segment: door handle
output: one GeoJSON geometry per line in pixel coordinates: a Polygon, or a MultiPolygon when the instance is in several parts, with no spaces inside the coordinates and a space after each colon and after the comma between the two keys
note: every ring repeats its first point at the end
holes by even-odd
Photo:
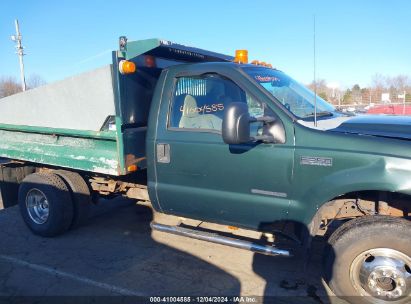
{"type": "Polygon", "coordinates": [[[160,163],[170,163],[170,145],[168,144],[162,143],[158,143],[157,146],[157,162],[160,163]]]}

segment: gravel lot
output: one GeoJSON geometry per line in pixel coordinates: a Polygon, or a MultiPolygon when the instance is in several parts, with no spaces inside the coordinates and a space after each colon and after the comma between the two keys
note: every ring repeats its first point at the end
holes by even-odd
{"type": "MultiPolygon", "coordinates": [[[[152,231],[149,226],[154,214],[149,206],[139,205],[132,201],[120,199],[110,201],[103,201],[93,208],[88,224],[57,238],[43,238],[33,235],[25,226],[16,206],[0,211],[0,300],[12,296],[115,296],[123,295],[144,296],[264,296],[267,298],[256,298],[257,302],[293,303],[344,303],[329,295],[320,278],[322,240],[315,241],[315,253],[306,275],[304,275],[302,258],[290,258],[270,257],[220,245],[152,231]]],[[[175,218],[157,214],[155,219],[166,220],[175,220],[175,218]]]]}

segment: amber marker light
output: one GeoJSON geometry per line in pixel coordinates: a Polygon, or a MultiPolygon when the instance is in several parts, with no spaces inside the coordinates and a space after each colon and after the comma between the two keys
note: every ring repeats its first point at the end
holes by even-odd
{"type": "Polygon", "coordinates": [[[125,60],[121,60],[119,63],[119,70],[121,74],[131,74],[135,72],[136,71],[136,67],[135,63],[134,63],[130,61],[125,60]]]}
{"type": "Polygon", "coordinates": [[[238,63],[247,64],[248,62],[248,51],[246,50],[236,50],[235,53],[235,57],[234,62],[238,63]]]}
{"type": "Polygon", "coordinates": [[[129,172],[134,172],[138,170],[138,166],[134,164],[129,166],[128,165],[127,170],[129,172]]]}

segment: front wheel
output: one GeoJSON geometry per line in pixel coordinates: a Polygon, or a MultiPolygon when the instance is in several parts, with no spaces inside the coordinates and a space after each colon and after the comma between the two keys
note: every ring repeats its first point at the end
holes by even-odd
{"type": "Polygon", "coordinates": [[[384,216],[367,216],[347,222],[338,228],[331,236],[328,242],[328,247],[325,253],[325,278],[330,287],[337,296],[344,298],[352,303],[397,303],[411,303],[411,222],[404,219],[384,216]]]}

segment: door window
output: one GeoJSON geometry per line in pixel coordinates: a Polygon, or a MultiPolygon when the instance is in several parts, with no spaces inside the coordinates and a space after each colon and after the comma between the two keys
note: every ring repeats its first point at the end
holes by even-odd
{"type": "Polygon", "coordinates": [[[250,115],[256,117],[264,115],[264,109],[261,103],[245,93],[242,89],[229,79],[213,74],[191,77],[182,77],[178,78],[172,100],[169,124],[169,128],[187,129],[192,131],[197,129],[221,132],[221,127],[225,109],[230,102],[243,102],[248,104],[250,115]]]}
{"type": "Polygon", "coordinates": [[[213,74],[209,74],[198,77],[182,77],[178,78],[172,103],[169,127],[183,129],[200,129],[220,132],[225,109],[230,102],[237,101],[246,101],[244,92],[238,86],[228,79],[213,74]]]}

